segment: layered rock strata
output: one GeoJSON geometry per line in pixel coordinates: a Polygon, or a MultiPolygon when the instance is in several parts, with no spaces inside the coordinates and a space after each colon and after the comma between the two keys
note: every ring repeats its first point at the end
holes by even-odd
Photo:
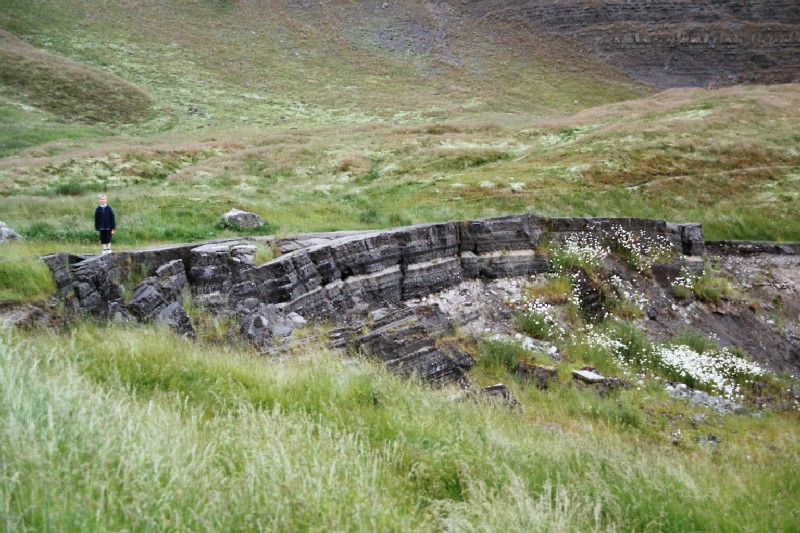
{"type": "Polygon", "coordinates": [[[565,0],[550,2],[475,0],[464,7],[475,15],[493,20],[525,23],[534,33],[555,36],[578,49],[624,70],[635,79],[662,88],[685,86],[727,85],[742,83],[787,83],[800,81],[800,4],[795,0],[613,0],[601,2],[585,0],[565,0]]]}
{"type": "MultiPolygon", "coordinates": [[[[344,323],[372,309],[395,306],[408,299],[419,298],[459,284],[465,279],[515,277],[550,271],[550,263],[539,247],[546,240],[560,241],[577,234],[603,237],[621,229],[632,233],[669,242],[678,255],[693,256],[703,254],[702,228],[697,224],[676,224],[658,220],[546,218],[523,215],[482,220],[437,223],[379,231],[326,235],[298,236],[276,242],[280,250],[293,250],[261,266],[254,263],[255,243],[247,239],[231,239],[196,245],[182,245],[93,257],[58,254],[43,258],[52,268],[60,294],[77,310],[111,318],[163,321],[184,334],[192,333],[182,303],[184,293],[208,312],[228,314],[238,322],[241,334],[265,349],[290,333],[296,324],[307,319],[330,319],[344,323]]],[[[460,364],[458,355],[439,349],[420,352],[409,360],[400,340],[392,346],[377,346],[367,336],[357,343],[391,365],[408,369],[434,380],[453,379],[460,364]],[[456,365],[451,369],[439,368],[447,360],[456,365]]],[[[405,332],[412,336],[413,328],[405,332]]]]}

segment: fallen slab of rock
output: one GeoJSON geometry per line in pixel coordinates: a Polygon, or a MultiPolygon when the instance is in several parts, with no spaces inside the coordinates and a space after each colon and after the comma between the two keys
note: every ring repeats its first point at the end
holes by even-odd
{"type": "Polygon", "coordinates": [[[703,405],[710,408],[720,414],[736,413],[739,414],[746,412],[744,405],[738,403],[720,396],[711,395],[703,391],[693,389],[682,383],[675,384],[667,384],[665,388],[670,395],[676,398],[686,399],[692,404],[698,405],[703,405]]]}
{"type": "Polygon", "coordinates": [[[478,389],[470,394],[474,397],[484,398],[492,400],[496,400],[501,402],[509,407],[516,409],[521,409],[521,405],[519,403],[505,384],[499,383],[494,385],[489,386],[478,389]]]}
{"type": "Polygon", "coordinates": [[[597,372],[596,368],[588,367],[584,367],[580,369],[572,371],[573,379],[580,383],[593,386],[595,390],[599,395],[603,396],[621,388],[625,388],[629,387],[630,383],[617,377],[604,376],[597,372]]]}
{"type": "Polygon", "coordinates": [[[140,320],[151,320],[156,323],[165,324],[180,334],[190,336],[194,334],[194,330],[181,300],[183,288],[187,285],[187,279],[183,262],[180,258],[161,266],[156,271],[154,276],[148,278],[138,285],[126,307],[127,311],[140,320]]]}
{"type": "Polygon", "coordinates": [[[408,308],[384,308],[371,312],[369,322],[336,329],[330,333],[329,338],[333,347],[351,346],[360,353],[381,361],[388,369],[404,375],[414,375],[435,386],[462,380],[466,372],[473,364],[472,358],[445,336],[453,332],[453,325],[437,306],[417,306],[408,308]]]}

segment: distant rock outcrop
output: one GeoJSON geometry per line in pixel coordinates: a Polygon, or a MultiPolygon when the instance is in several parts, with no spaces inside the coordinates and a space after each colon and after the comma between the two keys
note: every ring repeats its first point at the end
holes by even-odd
{"type": "Polygon", "coordinates": [[[614,0],[600,2],[587,0],[563,0],[547,2],[477,0],[461,4],[463,8],[478,16],[498,21],[523,22],[539,35],[548,34],[571,44],[577,49],[624,70],[635,79],[661,88],[694,86],[729,85],[743,83],[786,83],[800,81],[800,3],[795,0],[614,0]]]}

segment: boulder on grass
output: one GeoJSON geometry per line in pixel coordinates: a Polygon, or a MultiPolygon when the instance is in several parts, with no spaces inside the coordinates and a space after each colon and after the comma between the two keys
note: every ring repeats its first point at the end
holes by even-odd
{"type": "Polygon", "coordinates": [[[221,217],[222,222],[229,225],[240,228],[256,228],[264,225],[264,221],[255,213],[244,211],[235,208],[232,209],[221,217]]]}
{"type": "Polygon", "coordinates": [[[19,234],[15,232],[12,228],[5,223],[0,220],[0,242],[14,240],[21,240],[22,238],[19,234]]]}
{"type": "Polygon", "coordinates": [[[523,377],[533,380],[534,384],[540,389],[548,389],[550,384],[558,380],[558,372],[555,367],[533,364],[522,361],[519,364],[516,370],[517,374],[523,377]]]}

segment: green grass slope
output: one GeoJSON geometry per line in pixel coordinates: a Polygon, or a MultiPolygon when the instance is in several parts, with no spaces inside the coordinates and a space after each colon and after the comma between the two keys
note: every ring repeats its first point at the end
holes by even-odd
{"type": "Polygon", "coordinates": [[[4,154],[17,156],[0,161],[0,218],[30,238],[84,245],[93,238],[88,219],[96,191],[109,191],[122,216],[118,243],[130,245],[218,236],[217,217],[232,206],[255,210],[282,232],[359,228],[525,212],[553,215],[649,216],[703,222],[710,238],[800,240],[800,220],[793,206],[797,199],[798,86],[740,87],[716,91],[676,90],[642,98],[646,91],[609,68],[515,26],[470,18],[448,4],[339,2],[327,4],[280,2],[72,2],[8,2],[0,16],[0,25],[48,53],[20,45],[30,55],[91,65],[85,71],[112,73],[154,95],[153,112],[145,121],[96,129],[61,122],[60,114],[35,115],[21,89],[4,105],[4,154]]]}
{"type": "Polygon", "coordinates": [[[8,32],[0,30],[0,93],[7,97],[12,97],[68,120],[86,123],[125,123],[136,122],[147,116],[151,109],[152,100],[144,91],[118,77],[98,69],[89,67],[45,52],[25,43],[8,32]]]}
{"type": "Polygon", "coordinates": [[[647,91],[618,72],[535,38],[523,29],[481,21],[420,1],[404,2],[383,10],[379,4],[349,1],[323,4],[275,1],[222,3],[215,1],[183,2],[57,2],[51,0],[39,3],[7,1],[0,16],[0,26],[40,47],[114,73],[146,89],[168,107],[162,114],[174,116],[184,128],[242,125],[269,126],[292,124],[363,123],[376,120],[415,121],[479,112],[503,112],[527,109],[546,115],[579,109],[588,105],[629,98],[647,91]]]}
{"type": "Polygon", "coordinates": [[[0,528],[9,531],[164,530],[245,531],[573,531],[658,530],[675,531],[792,530],[798,521],[798,427],[794,415],[765,414],[760,417],[709,417],[699,427],[690,420],[696,412],[653,386],[604,398],[566,384],[546,392],[509,380],[524,409],[520,412],[489,403],[449,400],[450,391],[438,391],[391,376],[367,362],[346,365],[313,342],[309,352],[269,363],[245,350],[195,344],[161,330],[138,327],[99,327],[87,325],[61,336],[39,335],[23,339],[0,335],[0,528]],[[721,441],[719,447],[695,441],[711,432],[721,441]]]}

